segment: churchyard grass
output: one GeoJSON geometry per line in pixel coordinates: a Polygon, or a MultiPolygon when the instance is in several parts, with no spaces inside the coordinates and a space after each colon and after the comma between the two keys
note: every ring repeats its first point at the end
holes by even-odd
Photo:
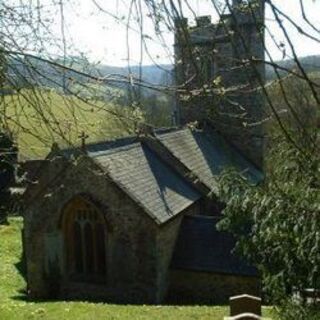
{"type": "MultiPolygon", "coordinates": [[[[9,218],[9,225],[0,226],[0,320],[7,320],[32,319],[59,319],[63,320],[74,319],[80,320],[85,319],[132,320],[150,320],[157,319],[192,320],[196,319],[207,320],[221,319],[228,314],[229,310],[228,306],[159,306],[141,305],[137,306],[129,305],[119,305],[103,303],[81,302],[51,301],[29,301],[25,295],[25,291],[26,284],[21,271],[21,238],[22,218],[19,217],[9,218]]],[[[264,308],[263,311],[265,316],[271,317],[275,320],[276,318],[272,312],[272,308],[264,308]]]]}

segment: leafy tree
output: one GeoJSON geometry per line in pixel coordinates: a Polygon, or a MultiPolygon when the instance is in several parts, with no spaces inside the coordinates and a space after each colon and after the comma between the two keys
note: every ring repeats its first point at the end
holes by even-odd
{"type": "MultiPolygon", "coordinates": [[[[238,238],[237,249],[262,271],[265,288],[273,302],[278,303],[285,307],[284,301],[295,292],[308,288],[320,289],[320,191],[320,161],[317,149],[302,139],[299,150],[280,135],[273,140],[274,145],[268,155],[268,164],[267,176],[264,182],[258,186],[251,185],[241,177],[232,172],[227,172],[221,176],[221,195],[225,201],[224,218],[219,227],[230,231],[238,238]]],[[[291,309],[283,308],[286,312],[291,309]]]]}
{"type": "Polygon", "coordinates": [[[141,103],[146,114],[146,121],[156,127],[168,127],[172,125],[172,98],[163,94],[162,95],[158,94],[154,94],[148,95],[145,94],[141,99],[141,103]]]}
{"type": "Polygon", "coordinates": [[[4,222],[7,212],[7,207],[10,200],[10,196],[9,187],[14,178],[14,165],[17,159],[17,151],[15,147],[12,139],[6,134],[0,132],[0,223],[4,222]]]}
{"type": "MultiPolygon", "coordinates": [[[[296,134],[298,133],[306,135],[306,129],[311,136],[317,135],[318,128],[320,127],[320,119],[319,106],[313,94],[307,79],[298,78],[291,75],[283,78],[281,81],[274,81],[268,88],[268,93],[272,98],[272,102],[277,112],[281,117],[286,125],[291,131],[294,130],[296,134]]],[[[311,88],[320,96],[319,83],[320,85],[320,74],[317,72],[312,72],[308,74],[309,80],[316,84],[311,88]]],[[[274,121],[270,121],[268,127],[268,131],[275,135],[279,135],[279,131],[274,121]]]]}

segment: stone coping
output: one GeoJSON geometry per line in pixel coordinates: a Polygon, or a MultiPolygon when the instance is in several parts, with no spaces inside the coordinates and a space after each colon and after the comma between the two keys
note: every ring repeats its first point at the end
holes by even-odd
{"type": "Polygon", "coordinates": [[[234,316],[232,316],[224,317],[224,320],[272,320],[271,318],[267,318],[256,315],[252,313],[244,313],[234,316]]]}
{"type": "Polygon", "coordinates": [[[253,300],[260,301],[261,303],[261,299],[260,297],[256,297],[256,296],[245,294],[241,294],[243,295],[234,296],[230,297],[229,300],[230,301],[236,300],[242,298],[250,298],[248,299],[253,300]]]}

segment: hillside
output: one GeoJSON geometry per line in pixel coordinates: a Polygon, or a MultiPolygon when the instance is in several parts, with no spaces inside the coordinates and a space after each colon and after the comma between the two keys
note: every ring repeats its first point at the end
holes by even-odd
{"type": "MultiPolygon", "coordinates": [[[[300,62],[302,66],[307,73],[316,72],[320,72],[320,55],[315,55],[313,56],[309,56],[300,58],[300,62]]],[[[292,60],[283,60],[281,61],[277,61],[276,64],[277,64],[281,67],[286,69],[293,70],[291,69],[299,70],[299,69],[296,63],[292,60]]],[[[276,78],[276,75],[273,67],[267,64],[266,69],[266,77],[268,80],[272,80],[276,78]]],[[[279,70],[279,74],[282,76],[288,74],[284,71],[279,70]]]]}
{"type": "MultiPolygon", "coordinates": [[[[130,96],[127,85],[123,83],[108,85],[91,81],[86,77],[72,71],[68,71],[63,75],[60,70],[52,65],[33,58],[27,60],[15,59],[9,61],[8,75],[10,84],[17,88],[24,88],[18,93],[7,88],[2,90],[2,101],[0,106],[9,118],[8,124],[16,134],[22,158],[41,157],[47,153],[53,141],[57,141],[63,145],[80,143],[79,136],[83,130],[89,135],[89,141],[118,137],[133,131],[132,121],[119,121],[118,115],[130,116],[141,118],[142,116],[124,106],[130,105],[130,96]],[[62,90],[64,81],[66,90],[62,90]],[[89,100],[89,105],[82,100],[89,100]]],[[[143,110],[146,121],[157,126],[171,125],[172,98],[144,88],[141,101],[143,110]]],[[[127,76],[130,71],[137,76],[139,72],[139,66],[132,66],[130,70],[126,67],[118,67],[102,65],[94,66],[85,61],[72,57],[69,62],[70,66],[82,72],[87,72],[92,75],[103,77],[110,75],[127,76]]],[[[155,84],[168,85],[173,81],[172,66],[167,64],[162,66],[142,66],[142,80],[155,84]]],[[[320,55],[301,58],[301,63],[307,72],[312,75],[320,74],[320,55]]],[[[277,63],[281,66],[290,69],[298,68],[292,60],[284,60],[277,63]]],[[[271,80],[276,77],[272,66],[266,66],[266,79],[271,80]]],[[[284,76],[287,72],[281,71],[279,75],[284,76]]]]}
{"type": "Polygon", "coordinates": [[[80,136],[83,131],[89,136],[87,142],[105,139],[109,139],[127,134],[133,131],[133,122],[127,118],[139,119],[140,115],[130,109],[122,107],[121,108],[111,103],[104,103],[100,101],[91,100],[87,103],[80,99],[73,96],[67,96],[60,94],[53,90],[37,89],[23,89],[19,93],[4,96],[0,105],[1,113],[5,113],[8,120],[8,125],[14,133],[19,145],[20,157],[25,158],[35,158],[42,157],[47,154],[54,140],[63,146],[70,144],[80,144],[80,136]]]}
{"type": "MultiPolygon", "coordinates": [[[[146,82],[155,85],[170,85],[172,81],[172,65],[164,65],[158,66],[154,65],[138,67],[140,66],[122,67],[110,66],[101,64],[97,65],[91,64],[86,60],[75,57],[71,57],[67,60],[66,65],[71,70],[63,70],[53,64],[34,58],[28,58],[10,58],[8,62],[8,82],[15,87],[25,87],[33,85],[58,89],[72,87],[73,83],[80,83],[85,84],[90,81],[90,77],[86,77],[84,74],[91,76],[103,78],[113,76],[122,76],[127,77],[132,74],[135,78],[139,78],[141,71],[141,79],[146,82]]],[[[127,84],[123,82],[114,82],[108,85],[100,84],[103,88],[109,89],[109,87],[127,89],[127,84]]],[[[52,62],[62,64],[61,59],[52,62]]],[[[150,93],[150,90],[144,89],[146,94],[150,93]]]]}

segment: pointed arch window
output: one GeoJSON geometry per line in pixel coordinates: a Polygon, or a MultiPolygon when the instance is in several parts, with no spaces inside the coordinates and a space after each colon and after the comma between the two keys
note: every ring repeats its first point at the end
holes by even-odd
{"type": "Polygon", "coordinates": [[[102,214],[92,203],[79,196],[70,201],[64,210],[62,224],[65,242],[66,266],[67,275],[71,280],[88,281],[92,282],[104,280],[106,275],[106,252],[107,230],[102,214]]]}

